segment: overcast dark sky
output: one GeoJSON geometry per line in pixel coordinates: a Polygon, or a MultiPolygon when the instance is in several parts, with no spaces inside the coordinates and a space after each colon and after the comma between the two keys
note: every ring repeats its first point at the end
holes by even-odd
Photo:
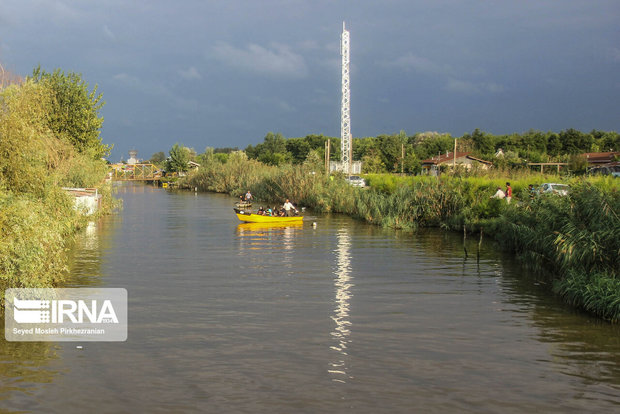
{"type": "Polygon", "coordinates": [[[111,158],[114,162],[134,147],[144,159],[179,142],[202,152],[206,146],[244,146],[260,142],[269,130],[291,138],[313,134],[340,135],[340,70],[339,39],[343,20],[351,32],[351,129],[355,138],[385,133],[439,131],[459,136],[476,128],[499,134],[537,129],[559,131],[566,128],[620,130],[620,0],[470,0],[357,0],[353,1],[313,0],[210,1],[206,0],[110,0],[88,1],[54,0],[0,0],[0,62],[13,71],[27,76],[38,63],[49,72],[56,68],[81,73],[91,87],[97,84],[105,99],[103,141],[116,145],[111,158]]]}

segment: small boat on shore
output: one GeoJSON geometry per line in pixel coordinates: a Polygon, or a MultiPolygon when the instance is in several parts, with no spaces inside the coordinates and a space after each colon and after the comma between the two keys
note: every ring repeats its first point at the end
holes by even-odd
{"type": "Polygon", "coordinates": [[[270,216],[255,214],[238,209],[234,209],[237,216],[240,221],[248,223],[262,223],[266,224],[271,223],[301,223],[303,220],[303,216],[292,216],[288,217],[286,216],[282,217],[278,216],[270,216]]]}

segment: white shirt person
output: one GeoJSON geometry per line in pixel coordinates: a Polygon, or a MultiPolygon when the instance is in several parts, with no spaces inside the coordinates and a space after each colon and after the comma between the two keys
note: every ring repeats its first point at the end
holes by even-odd
{"type": "Polygon", "coordinates": [[[505,194],[503,190],[499,187],[498,186],[496,193],[490,198],[495,198],[504,199],[506,195],[505,194]]]}
{"type": "Polygon", "coordinates": [[[291,203],[290,203],[289,199],[286,199],[286,201],[283,206],[284,210],[285,210],[286,216],[291,216],[291,210],[297,211],[293,204],[291,203]]]}

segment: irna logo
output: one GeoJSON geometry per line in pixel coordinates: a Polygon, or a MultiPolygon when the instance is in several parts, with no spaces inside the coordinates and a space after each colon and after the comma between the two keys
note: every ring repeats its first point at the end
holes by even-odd
{"type": "Polygon", "coordinates": [[[14,307],[13,312],[13,319],[18,323],[94,323],[98,324],[105,323],[119,323],[118,317],[110,300],[51,300],[21,300],[14,297],[13,302],[14,307]]]}
{"type": "Polygon", "coordinates": [[[125,341],[127,337],[128,304],[127,290],[123,288],[98,288],[10,288],[5,290],[5,339],[11,341],[125,341]]]}

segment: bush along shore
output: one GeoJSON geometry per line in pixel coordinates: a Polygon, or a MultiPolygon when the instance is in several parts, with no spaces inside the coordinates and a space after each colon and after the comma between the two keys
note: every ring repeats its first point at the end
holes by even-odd
{"type": "Polygon", "coordinates": [[[537,268],[551,280],[554,291],[571,304],[610,321],[617,322],[620,318],[620,281],[617,276],[620,265],[620,195],[618,183],[612,178],[581,178],[563,179],[572,187],[568,196],[530,194],[527,185],[558,181],[560,177],[520,172],[505,173],[497,172],[486,176],[468,177],[443,176],[439,178],[422,176],[404,177],[392,175],[368,175],[369,188],[356,188],[349,185],[340,177],[328,177],[318,173],[320,166],[308,163],[300,165],[269,166],[247,158],[243,152],[236,152],[224,163],[213,160],[184,178],[184,186],[202,191],[220,192],[238,196],[250,190],[257,199],[266,202],[281,202],[287,198],[317,211],[343,213],[373,224],[395,228],[438,227],[448,230],[482,233],[492,236],[501,248],[513,252],[526,263],[537,268]],[[514,196],[510,205],[504,200],[490,198],[498,187],[504,188],[507,181],[511,182],[514,196]]]}
{"type": "Polygon", "coordinates": [[[114,207],[111,186],[102,182],[107,172],[107,164],[100,158],[110,150],[99,140],[99,130],[102,120],[98,115],[100,97],[89,91],[79,75],[57,71],[49,73],[36,69],[33,76],[0,90],[0,213],[0,312],[4,304],[4,292],[6,288],[41,288],[59,286],[67,275],[66,246],[76,232],[94,217],[84,216],[74,209],[74,199],[61,187],[96,187],[102,196],[102,207],[97,214],[104,214],[114,207]]]}

